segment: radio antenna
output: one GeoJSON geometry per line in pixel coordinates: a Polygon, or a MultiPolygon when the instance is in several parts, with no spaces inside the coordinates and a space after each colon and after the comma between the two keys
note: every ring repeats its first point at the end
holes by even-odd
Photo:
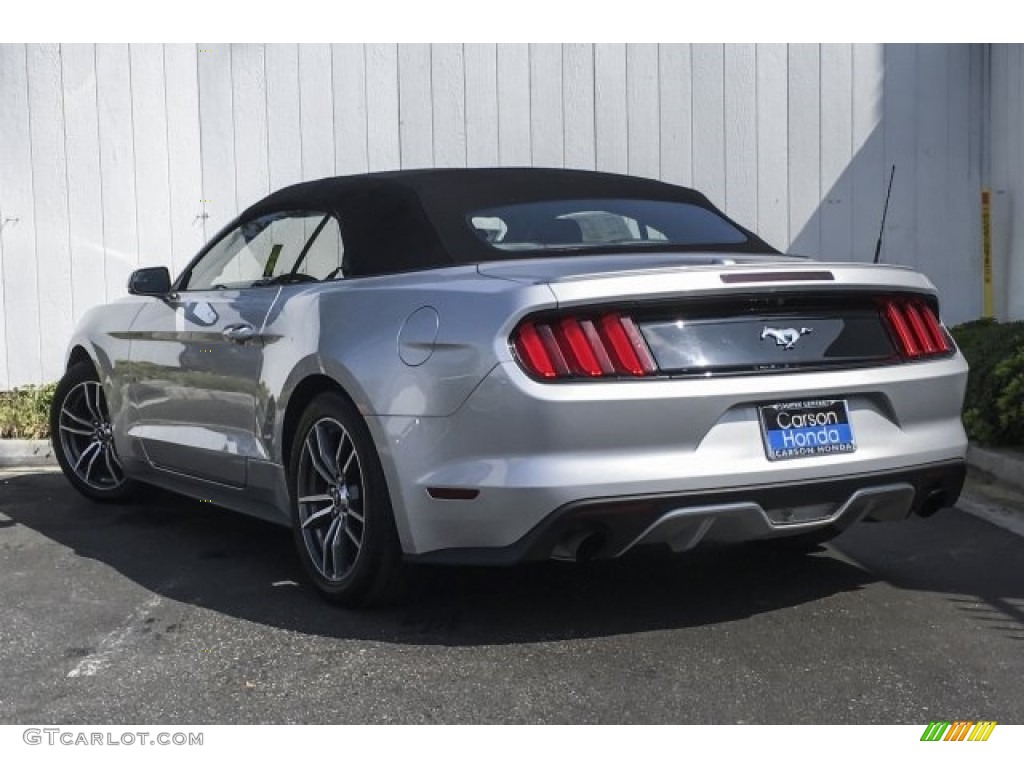
{"type": "Polygon", "coordinates": [[[880,230],[875,249],[873,263],[879,263],[881,252],[883,234],[889,205],[895,170],[895,164],[893,164],[891,170],[890,176],[881,222],[880,230]]]}

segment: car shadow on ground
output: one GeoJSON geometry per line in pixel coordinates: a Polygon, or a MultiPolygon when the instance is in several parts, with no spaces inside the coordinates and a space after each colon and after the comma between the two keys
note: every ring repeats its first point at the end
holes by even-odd
{"type": "Polygon", "coordinates": [[[832,544],[835,550],[863,567],[876,578],[901,589],[942,594],[961,612],[983,629],[1017,640],[1024,639],[1024,539],[992,524],[965,513],[944,510],[932,518],[916,518],[885,526],[855,525],[832,544]]]}
{"type": "MultiPolygon", "coordinates": [[[[511,568],[415,568],[409,600],[397,607],[355,612],[325,604],[305,581],[288,530],[161,491],[150,491],[142,503],[126,506],[94,504],[80,498],[57,473],[10,477],[0,488],[0,514],[72,550],[79,557],[95,559],[160,596],[262,624],[315,635],[410,644],[478,645],[530,642],[610,635],[720,623],[819,600],[879,580],[872,571],[823,553],[803,555],[750,547],[724,548],[671,557],[654,555],[578,565],[551,563],[511,568]]],[[[851,540],[855,560],[873,526],[862,526],[866,531],[851,540]]]]}

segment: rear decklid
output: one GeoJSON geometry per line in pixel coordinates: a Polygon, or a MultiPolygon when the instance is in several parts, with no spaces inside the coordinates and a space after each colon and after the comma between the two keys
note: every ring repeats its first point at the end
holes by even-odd
{"type": "Polygon", "coordinates": [[[655,365],[645,375],[698,375],[857,367],[891,363],[953,353],[953,345],[939,324],[935,289],[926,277],[908,268],[850,263],[825,263],[775,256],[704,254],[659,254],[658,259],[634,255],[630,257],[539,259],[480,265],[480,273],[517,282],[547,284],[557,300],[559,309],[532,316],[528,321],[546,342],[554,368],[562,371],[555,378],[596,376],[587,348],[574,347],[573,339],[589,338],[598,359],[603,355],[600,329],[610,327],[604,318],[614,315],[639,331],[655,365]]]}

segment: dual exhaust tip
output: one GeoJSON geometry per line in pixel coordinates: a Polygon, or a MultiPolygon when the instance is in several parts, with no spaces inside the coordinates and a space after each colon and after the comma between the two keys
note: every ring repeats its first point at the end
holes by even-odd
{"type": "MultiPolygon", "coordinates": [[[[574,530],[561,539],[551,554],[551,559],[572,562],[584,562],[596,559],[607,553],[604,552],[609,540],[607,532],[600,528],[574,530]]],[[[918,517],[929,518],[950,505],[947,493],[936,486],[926,493],[920,504],[915,505],[914,511],[918,517]]]]}
{"type": "Polygon", "coordinates": [[[950,505],[949,504],[946,493],[942,490],[938,488],[933,488],[925,497],[921,504],[917,507],[916,511],[917,515],[923,518],[927,518],[932,516],[942,509],[950,505]]]}

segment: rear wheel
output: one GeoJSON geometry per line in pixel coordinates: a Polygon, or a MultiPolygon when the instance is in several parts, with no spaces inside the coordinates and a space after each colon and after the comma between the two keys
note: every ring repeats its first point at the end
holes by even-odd
{"type": "Polygon", "coordinates": [[[93,501],[116,502],[128,498],[137,486],[124,472],[113,441],[113,426],[103,388],[91,363],[85,361],[72,365],[58,384],[51,407],[50,418],[51,438],[56,458],[66,477],[79,492],[93,501]]]}
{"type": "Polygon", "coordinates": [[[367,427],[354,407],[337,393],[324,393],[313,399],[301,419],[291,453],[289,479],[291,495],[293,532],[299,554],[307,573],[323,596],[332,601],[351,606],[369,607],[394,601],[403,593],[404,568],[388,490],[379,459],[367,427]]]}

